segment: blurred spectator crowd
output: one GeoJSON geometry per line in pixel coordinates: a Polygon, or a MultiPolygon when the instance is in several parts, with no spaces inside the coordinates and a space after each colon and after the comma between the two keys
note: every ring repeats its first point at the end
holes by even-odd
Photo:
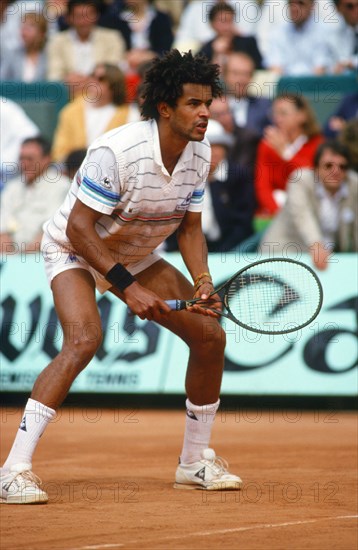
{"type": "MultiPolygon", "coordinates": [[[[66,87],[69,100],[59,113],[51,140],[46,139],[30,114],[3,93],[0,98],[1,246],[6,253],[38,250],[42,224],[62,202],[70,181],[83,160],[88,146],[100,134],[123,124],[140,120],[141,86],[145,72],[153,59],[174,47],[203,54],[221,67],[223,95],[213,101],[207,135],[212,147],[212,158],[203,213],[203,226],[211,252],[261,250],[265,253],[282,252],[295,245],[303,252],[310,252],[316,268],[324,269],[332,251],[358,251],[358,80],[358,0],[88,0],[2,0],[0,10],[0,85],[60,82],[66,87]],[[330,79],[328,90],[334,96],[336,81],[349,75],[355,84],[338,101],[323,120],[318,117],[317,106],[322,97],[308,97],[299,87],[300,78],[330,79]],[[277,94],[278,83],[285,78],[290,78],[298,85],[277,94]]],[[[175,235],[164,244],[167,251],[177,250],[175,235]]],[[[329,104],[329,93],[322,99],[329,104]]]]}

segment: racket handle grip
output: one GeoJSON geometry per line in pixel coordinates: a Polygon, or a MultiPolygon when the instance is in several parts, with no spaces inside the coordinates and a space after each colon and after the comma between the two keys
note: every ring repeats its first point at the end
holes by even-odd
{"type": "Polygon", "coordinates": [[[165,300],[165,301],[169,306],[172,310],[179,311],[185,309],[186,309],[186,301],[184,300],[165,300]]]}

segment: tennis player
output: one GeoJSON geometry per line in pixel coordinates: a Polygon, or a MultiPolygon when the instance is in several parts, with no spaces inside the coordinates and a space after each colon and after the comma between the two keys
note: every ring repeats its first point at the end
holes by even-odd
{"type": "Polygon", "coordinates": [[[176,297],[187,299],[198,297],[206,298],[213,288],[208,265],[206,244],[201,227],[201,214],[206,176],[210,165],[210,146],[205,137],[212,98],[220,96],[219,68],[202,57],[173,50],[155,61],[147,73],[143,92],[142,121],[122,126],[103,135],[92,144],[63,204],[51,219],[45,223],[42,247],[46,270],[64,337],[62,351],[39,375],[27,404],[13,445],[1,471],[1,502],[22,504],[48,501],[48,496],[41,488],[41,482],[32,472],[32,457],[40,437],[65,398],[74,380],[92,359],[102,339],[100,318],[95,297],[96,288],[102,293],[108,290],[125,302],[132,312],[141,318],[155,321],[184,340],[190,351],[186,375],[187,411],[183,446],[175,476],[175,488],[214,490],[239,489],[242,483],[239,477],[228,472],[226,463],[209,446],[213,422],[219,405],[219,396],[224,360],[225,336],[215,313],[195,306],[189,311],[171,312],[164,300],[176,297]],[[157,246],[178,228],[179,250],[194,282],[188,280],[156,252],[157,246]]]}

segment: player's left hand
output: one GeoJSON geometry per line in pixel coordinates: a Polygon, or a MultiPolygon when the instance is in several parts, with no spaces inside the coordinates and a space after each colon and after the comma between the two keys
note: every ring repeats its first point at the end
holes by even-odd
{"type": "Polygon", "coordinates": [[[213,317],[220,317],[213,309],[222,310],[222,305],[219,296],[215,294],[211,296],[210,295],[213,290],[213,286],[211,282],[208,281],[203,283],[195,293],[193,298],[199,298],[203,303],[198,303],[187,308],[191,312],[213,317]]]}

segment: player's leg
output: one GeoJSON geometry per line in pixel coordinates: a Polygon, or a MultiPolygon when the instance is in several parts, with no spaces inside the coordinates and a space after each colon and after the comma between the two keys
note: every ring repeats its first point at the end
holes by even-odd
{"type": "Polygon", "coordinates": [[[52,289],[55,307],[63,332],[63,345],[59,354],[41,373],[35,383],[32,393],[30,397],[54,409],[58,408],[65,398],[73,382],[78,375],[87,365],[93,357],[102,340],[101,321],[95,298],[95,285],[92,275],[84,269],[72,269],[63,272],[56,276],[52,282],[52,289]]]}
{"type": "Polygon", "coordinates": [[[1,471],[1,501],[8,503],[26,503],[47,502],[47,495],[39,487],[38,482],[32,472],[32,456],[40,438],[49,423],[55,416],[55,411],[60,405],[67,394],[73,381],[91,359],[101,341],[101,323],[95,299],[94,281],[89,272],[81,269],[72,269],[61,273],[54,278],[52,285],[55,306],[63,331],[63,346],[59,354],[41,373],[35,383],[31,396],[26,405],[23,417],[8,457],[1,471]]]}
{"type": "MultiPolygon", "coordinates": [[[[217,319],[185,311],[173,312],[162,319],[160,324],[183,339],[189,348],[189,358],[186,377],[186,391],[189,399],[199,405],[216,402],[219,397],[224,362],[225,334],[217,319]]],[[[180,271],[164,260],[160,260],[144,271],[136,275],[139,283],[166,299],[176,298],[189,299],[193,297],[193,286],[180,271]]]]}
{"type": "MultiPolygon", "coordinates": [[[[229,473],[222,463],[216,459],[215,452],[209,448],[212,427],[219,404],[219,397],[224,361],[225,335],[217,319],[185,311],[171,313],[161,319],[160,324],[182,338],[189,347],[189,357],[186,376],[187,410],[184,441],[176,476],[176,488],[195,488],[212,490],[239,489],[242,483],[239,477],[229,473]]],[[[180,298],[191,299],[194,291],[192,284],[176,269],[164,260],[160,260],[144,271],[136,275],[139,283],[166,299],[180,298]]]]}

